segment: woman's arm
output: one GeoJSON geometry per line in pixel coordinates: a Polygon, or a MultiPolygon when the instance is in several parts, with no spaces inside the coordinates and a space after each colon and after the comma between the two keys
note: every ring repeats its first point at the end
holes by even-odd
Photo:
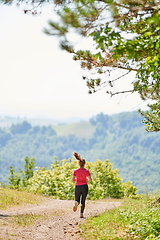
{"type": "Polygon", "coordinates": [[[91,175],[87,177],[87,180],[91,182],[92,180],[92,179],[91,175]]]}
{"type": "Polygon", "coordinates": [[[76,180],[76,178],[73,174],[72,179],[72,181],[75,182],[76,180]]]}

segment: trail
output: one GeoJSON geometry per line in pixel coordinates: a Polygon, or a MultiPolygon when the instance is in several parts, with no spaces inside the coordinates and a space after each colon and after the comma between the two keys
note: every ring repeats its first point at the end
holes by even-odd
{"type": "Polygon", "coordinates": [[[85,222],[88,217],[95,216],[108,210],[116,207],[120,206],[121,202],[116,200],[96,201],[86,201],[86,206],[84,214],[85,218],[81,219],[79,216],[79,209],[77,209],[77,212],[73,212],[72,208],[74,204],[74,201],[68,200],[63,200],[47,199],[46,201],[40,204],[34,205],[27,205],[19,207],[16,207],[5,210],[0,210],[0,239],[7,240],[69,240],[82,240],[80,233],[81,231],[78,227],[78,225],[85,222]],[[23,215],[24,214],[40,215],[44,218],[38,220],[32,225],[28,227],[21,227],[9,221],[15,216],[23,215]]]}

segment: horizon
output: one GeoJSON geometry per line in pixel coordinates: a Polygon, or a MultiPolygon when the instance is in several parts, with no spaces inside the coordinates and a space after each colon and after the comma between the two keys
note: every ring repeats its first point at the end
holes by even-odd
{"type": "Polygon", "coordinates": [[[0,128],[4,128],[9,127],[14,123],[15,124],[22,123],[23,121],[27,121],[33,126],[38,125],[42,126],[46,126],[50,125],[55,126],[62,124],[72,124],[82,122],[88,122],[92,117],[97,116],[97,115],[102,113],[105,115],[114,116],[112,115],[117,115],[122,113],[126,113],[135,112],[140,115],[141,114],[137,112],[139,111],[133,110],[135,111],[126,111],[117,113],[107,114],[100,112],[95,115],[91,115],[90,117],[75,117],[63,118],[59,119],[47,117],[48,116],[39,116],[35,117],[19,115],[15,116],[16,115],[1,115],[1,112],[0,115],[0,128]]]}

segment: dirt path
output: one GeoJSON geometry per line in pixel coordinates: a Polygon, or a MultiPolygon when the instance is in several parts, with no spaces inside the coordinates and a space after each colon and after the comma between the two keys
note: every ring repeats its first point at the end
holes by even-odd
{"type": "Polygon", "coordinates": [[[120,206],[120,202],[115,200],[111,201],[86,201],[86,207],[84,215],[86,217],[82,220],[79,216],[79,208],[76,213],[71,210],[75,201],[63,200],[47,199],[45,202],[37,205],[30,205],[7,209],[9,210],[0,210],[0,239],[7,240],[68,240],[81,240],[80,233],[78,226],[79,224],[84,222],[87,218],[104,212],[112,208],[120,206]],[[11,224],[9,220],[14,216],[20,215],[23,214],[31,214],[35,215],[38,214],[43,216],[43,219],[37,220],[35,224],[28,227],[20,227],[16,225],[11,224]]]}

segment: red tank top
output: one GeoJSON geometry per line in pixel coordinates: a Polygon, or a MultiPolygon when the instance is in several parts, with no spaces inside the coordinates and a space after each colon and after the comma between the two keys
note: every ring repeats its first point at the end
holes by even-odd
{"type": "Polygon", "coordinates": [[[89,170],[88,170],[84,168],[79,168],[75,170],[74,170],[73,174],[76,178],[76,185],[83,185],[87,184],[87,180],[86,177],[90,176],[90,174],[89,170]]]}

